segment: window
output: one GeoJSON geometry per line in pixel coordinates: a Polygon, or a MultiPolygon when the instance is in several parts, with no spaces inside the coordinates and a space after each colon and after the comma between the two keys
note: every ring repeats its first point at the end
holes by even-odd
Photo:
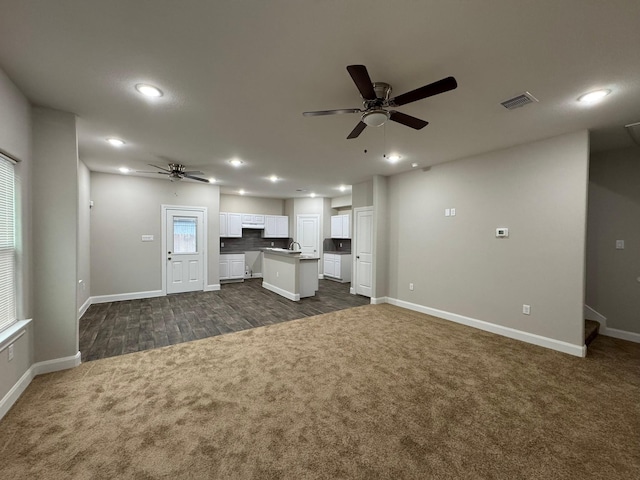
{"type": "Polygon", "coordinates": [[[15,236],[15,192],[14,163],[0,155],[0,332],[16,321],[16,275],[15,271],[16,259],[15,236]]]}
{"type": "Polygon", "coordinates": [[[180,217],[174,216],[173,221],[174,253],[181,254],[197,253],[197,244],[196,240],[197,226],[197,217],[180,217]]]}

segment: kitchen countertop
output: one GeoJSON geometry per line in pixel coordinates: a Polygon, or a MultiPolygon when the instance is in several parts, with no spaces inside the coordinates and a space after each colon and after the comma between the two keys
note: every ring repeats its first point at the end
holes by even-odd
{"type": "Polygon", "coordinates": [[[224,251],[220,251],[220,255],[229,254],[244,254],[248,251],[244,250],[226,250],[224,251]]]}
{"type": "Polygon", "coordinates": [[[324,253],[340,255],[349,255],[353,253],[350,251],[333,251],[325,250],[324,253]]]}

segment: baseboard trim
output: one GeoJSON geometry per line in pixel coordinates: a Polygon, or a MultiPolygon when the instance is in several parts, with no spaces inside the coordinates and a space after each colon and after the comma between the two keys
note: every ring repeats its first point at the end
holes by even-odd
{"type": "Polygon", "coordinates": [[[355,289],[354,287],[350,287],[349,293],[353,295],[357,294],[355,293],[355,289]]]}
{"type": "Polygon", "coordinates": [[[629,341],[636,343],[640,343],[640,334],[633,332],[626,331],[607,327],[605,327],[600,329],[599,334],[606,336],[612,337],[629,341]]]}
{"type": "Polygon", "coordinates": [[[263,281],[262,286],[266,289],[278,294],[290,300],[295,301],[300,301],[300,294],[293,294],[285,290],[263,281]]]}
{"type": "Polygon", "coordinates": [[[154,291],[148,291],[119,294],[106,295],[94,296],[90,297],[91,304],[107,303],[121,301],[140,299],[160,297],[166,294],[161,290],[156,290],[154,291]]]}
{"type": "Polygon", "coordinates": [[[584,318],[588,320],[597,321],[602,329],[607,327],[607,318],[601,314],[591,307],[585,304],[583,310],[584,314],[584,318]]]}
{"type": "Polygon", "coordinates": [[[324,279],[324,274],[319,274],[318,277],[319,281],[320,280],[324,279]]]}
{"type": "Polygon", "coordinates": [[[580,357],[585,357],[587,350],[586,345],[576,345],[546,337],[487,322],[482,320],[477,319],[408,302],[392,298],[387,298],[387,303],[454,322],[521,341],[543,347],[580,357]]]}
{"type": "Polygon", "coordinates": [[[90,296],[87,299],[79,309],[78,314],[78,319],[80,319],[92,304],[92,300],[90,296]]]}
{"type": "Polygon", "coordinates": [[[14,385],[4,397],[0,401],[0,420],[4,417],[26,389],[34,378],[34,374],[32,368],[29,368],[14,385]]]}
{"type": "Polygon", "coordinates": [[[370,304],[377,305],[375,304],[391,303],[393,303],[388,300],[392,300],[387,297],[371,297],[370,300],[370,304]]]}
{"type": "Polygon", "coordinates": [[[30,368],[33,370],[34,376],[72,368],[79,366],[81,363],[81,353],[79,350],[75,355],[51,360],[36,363],[30,368]]]}
{"type": "Polygon", "coordinates": [[[6,415],[11,408],[24,392],[34,378],[38,375],[71,368],[78,366],[81,362],[81,353],[77,351],[77,355],[36,363],[29,368],[13,386],[5,396],[0,401],[0,420],[6,415]]]}
{"type": "Polygon", "coordinates": [[[259,278],[263,278],[262,273],[256,273],[254,274],[245,274],[244,278],[246,279],[259,278]]]}
{"type": "Polygon", "coordinates": [[[205,286],[204,291],[219,291],[221,287],[220,284],[215,284],[213,285],[209,285],[205,286]]]}

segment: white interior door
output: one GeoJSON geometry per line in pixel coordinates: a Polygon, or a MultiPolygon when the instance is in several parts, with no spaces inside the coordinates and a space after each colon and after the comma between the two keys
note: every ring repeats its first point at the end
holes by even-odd
{"type": "Polygon", "coordinates": [[[166,209],[166,230],[165,235],[166,255],[166,290],[168,294],[204,290],[204,254],[206,247],[204,239],[204,212],[196,210],[166,209]]]}
{"type": "Polygon", "coordinates": [[[319,257],[319,245],[320,241],[319,232],[319,215],[297,215],[297,242],[301,244],[302,253],[312,255],[315,257],[319,257]]]}
{"type": "Polygon", "coordinates": [[[370,209],[356,212],[355,225],[355,293],[365,296],[371,297],[372,291],[373,254],[373,211],[370,209]]]}

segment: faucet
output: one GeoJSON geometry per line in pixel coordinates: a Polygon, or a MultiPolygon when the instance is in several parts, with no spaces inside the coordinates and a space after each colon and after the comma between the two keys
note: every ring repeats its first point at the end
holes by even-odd
{"type": "Polygon", "coordinates": [[[298,246],[301,251],[301,247],[300,243],[294,241],[292,242],[291,242],[289,246],[289,250],[294,250],[293,246],[295,245],[299,245],[298,246]]]}

